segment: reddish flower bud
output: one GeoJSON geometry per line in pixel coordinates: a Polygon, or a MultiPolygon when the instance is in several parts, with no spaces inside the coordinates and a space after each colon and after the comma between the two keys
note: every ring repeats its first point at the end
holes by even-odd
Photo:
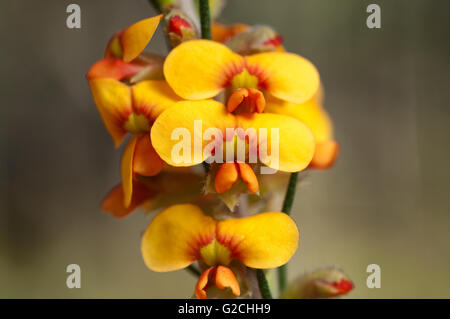
{"type": "Polygon", "coordinates": [[[282,44],[283,40],[281,36],[274,31],[271,27],[265,26],[253,26],[245,31],[237,34],[230,38],[225,44],[234,51],[242,55],[249,55],[257,53],[265,52],[278,51],[284,51],[282,44]]]}
{"type": "Polygon", "coordinates": [[[287,299],[300,299],[323,298],[328,298],[340,296],[346,294],[351,291],[354,287],[353,283],[350,280],[340,269],[333,267],[328,267],[315,270],[309,273],[304,274],[293,281],[282,295],[282,298],[287,299]]]}
{"type": "Polygon", "coordinates": [[[194,24],[184,13],[179,10],[174,9],[165,17],[165,21],[167,26],[166,31],[169,37],[172,46],[175,47],[181,43],[185,41],[196,39],[198,38],[196,28],[195,30],[194,24]]]}

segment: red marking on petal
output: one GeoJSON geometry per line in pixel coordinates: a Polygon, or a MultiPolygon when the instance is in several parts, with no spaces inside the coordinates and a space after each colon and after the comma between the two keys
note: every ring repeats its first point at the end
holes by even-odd
{"type": "Polygon", "coordinates": [[[211,232],[210,234],[204,234],[198,235],[195,241],[187,244],[190,246],[190,254],[193,258],[194,260],[198,260],[202,258],[200,253],[200,249],[205,246],[206,246],[212,242],[216,236],[215,232],[211,232]]]}
{"type": "Polygon", "coordinates": [[[217,229],[216,234],[216,238],[218,242],[229,249],[231,253],[231,258],[234,259],[240,259],[241,257],[241,253],[239,250],[239,246],[242,240],[242,239],[239,238],[226,233],[221,232],[219,233],[217,229]]]}
{"type": "Polygon", "coordinates": [[[267,90],[268,86],[268,81],[270,77],[270,76],[267,71],[260,67],[261,66],[249,64],[247,60],[245,58],[245,67],[249,73],[250,74],[257,77],[258,79],[258,88],[262,90],[267,90]]]}
{"type": "Polygon", "coordinates": [[[227,65],[223,70],[224,78],[222,86],[224,88],[230,85],[231,81],[235,75],[239,74],[244,71],[245,65],[245,61],[243,60],[240,62],[234,62],[227,65]]]}

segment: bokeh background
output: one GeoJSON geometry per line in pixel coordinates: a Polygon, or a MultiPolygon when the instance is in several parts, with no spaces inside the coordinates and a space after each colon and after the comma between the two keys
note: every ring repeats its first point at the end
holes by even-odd
{"type": "MultiPolygon", "coordinates": [[[[226,23],[240,22],[271,25],[284,37],[287,48],[312,60],[320,70],[326,93],[326,106],[334,119],[336,139],[341,143],[340,157],[333,170],[307,173],[298,190],[293,214],[301,231],[300,248],[290,263],[290,278],[319,266],[340,265],[354,281],[356,287],[349,298],[450,297],[450,263],[449,74],[450,2],[445,0],[421,1],[407,0],[385,1],[339,0],[230,0],[219,21],[226,23]],[[382,28],[370,30],[365,25],[368,3],[380,4],[382,12],[382,28]],[[381,289],[368,289],[366,267],[373,263],[381,265],[381,289]]],[[[2,0],[0,4],[0,269],[0,298],[184,298],[192,295],[195,279],[184,271],[159,274],[146,269],[140,255],[140,237],[149,220],[143,213],[136,213],[123,220],[117,220],[99,211],[99,203],[110,187],[119,181],[120,151],[115,150],[95,107],[84,75],[92,63],[101,58],[106,42],[114,32],[138,20],[155,14],[146,0],[77,0],[82,12],[82,29],[66,28],[66,7],[71,1],[42,0],[38,1],[2,0]],[[82,289],[66,288],[66,266],[72,263],[80,264],[82,272],[82,289]]],[[[167,52],[160,27],[151,44],[151,50],[160,53],[167,52]]]]}

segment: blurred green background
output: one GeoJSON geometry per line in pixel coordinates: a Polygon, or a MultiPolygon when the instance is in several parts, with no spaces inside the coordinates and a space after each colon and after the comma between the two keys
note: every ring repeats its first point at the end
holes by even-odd
{"type": "MultiPolygon", "coordinates": [[[[450,2],[445,0],[424,1],[402,0],[391,1],[333,0],[230,0],[219,21],[226,23],[270,24],[283,36],[287,49],[311,59],[320,71],[326,94],[325,105],[334,119],[336,137],[342,146],[339,159],[333,170],[307,173],[298,190],[293,214],[299,226],[301,235],[300,248],[290,263],[290,278],[319,266],[340,265],[354,281],[356,288],[349,296],[355,298],[450,297],[450,259],[449,76],[450,2]],[[374,2],[381,6],[382,29],[366,28],[366,6],[374,2]],[[380,289],[368,289],[366,267],[373,263],[380,264],[382,273],[380,289]]],[[[110,187],[119,181],[120,151],[115,150],[95,107],[84,75],[92,63],[101,58],[106,42],[113,33],[142,18],[155,14],[146,0],[50,1],[1,0],[0,5],[0,153],[0,298],[184,298],[192,295],[195,279],[184,271],[160,274],[147,270],[140,256],[140,237],[150,219],[139,212],[121,221],[99,211],[99,203],[110,187]],[[66,288],[66,266],[72,263],[80,264],[82,273],[82,289],[66,288]],[[81,5],[82,29],[66,28],[66,6],[72,2],[81,5]]],[[[160,27],[150,46],[154,52],[166,53],[163,33],[160,27]]]]}

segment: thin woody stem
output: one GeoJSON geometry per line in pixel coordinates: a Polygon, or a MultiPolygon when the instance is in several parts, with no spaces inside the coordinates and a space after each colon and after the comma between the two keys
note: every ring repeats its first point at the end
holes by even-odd
{"type": "MultiPolygon", "coordinates": [[[[200,14],[201,33],[202,39],[211,39],[210,15],[209,2],[209,0],[200,0],[199,3],[199,12],[200,10],[199,16],[200,14]]],[[[206,174],[209,174],[210,169],[210,165],[205,162],[201,163],[203,164],[204,170],[206,174]]]]}
{"type": "Polygon", "coordinates": [[[257,269],[256,272],[258,283],[262,298],[265,299],[272,299],[272,295],[264,272],[262,269],[257,269]]]}
{"type": "Polygon", "coordinates": [[[200,13],[201,33],[202,39],[211,39],[211,34],[210,17],[209,0],[201,0],[199,1],[200,13]]]}
{"type": "MultiPolygon", "coordinates": [[[[298,172],[296,172],[291,174],[289,181],[288,187],[286,193],[282,208],[282,210],[285,214],[290,215],[294,200],[295,196],[296,188],[298,177],[298,172]]],[[[288,265],[286,264],[278,268],[278,278],[279,292],[281,296],[287,284],[287,269],[288,265]]]]}

